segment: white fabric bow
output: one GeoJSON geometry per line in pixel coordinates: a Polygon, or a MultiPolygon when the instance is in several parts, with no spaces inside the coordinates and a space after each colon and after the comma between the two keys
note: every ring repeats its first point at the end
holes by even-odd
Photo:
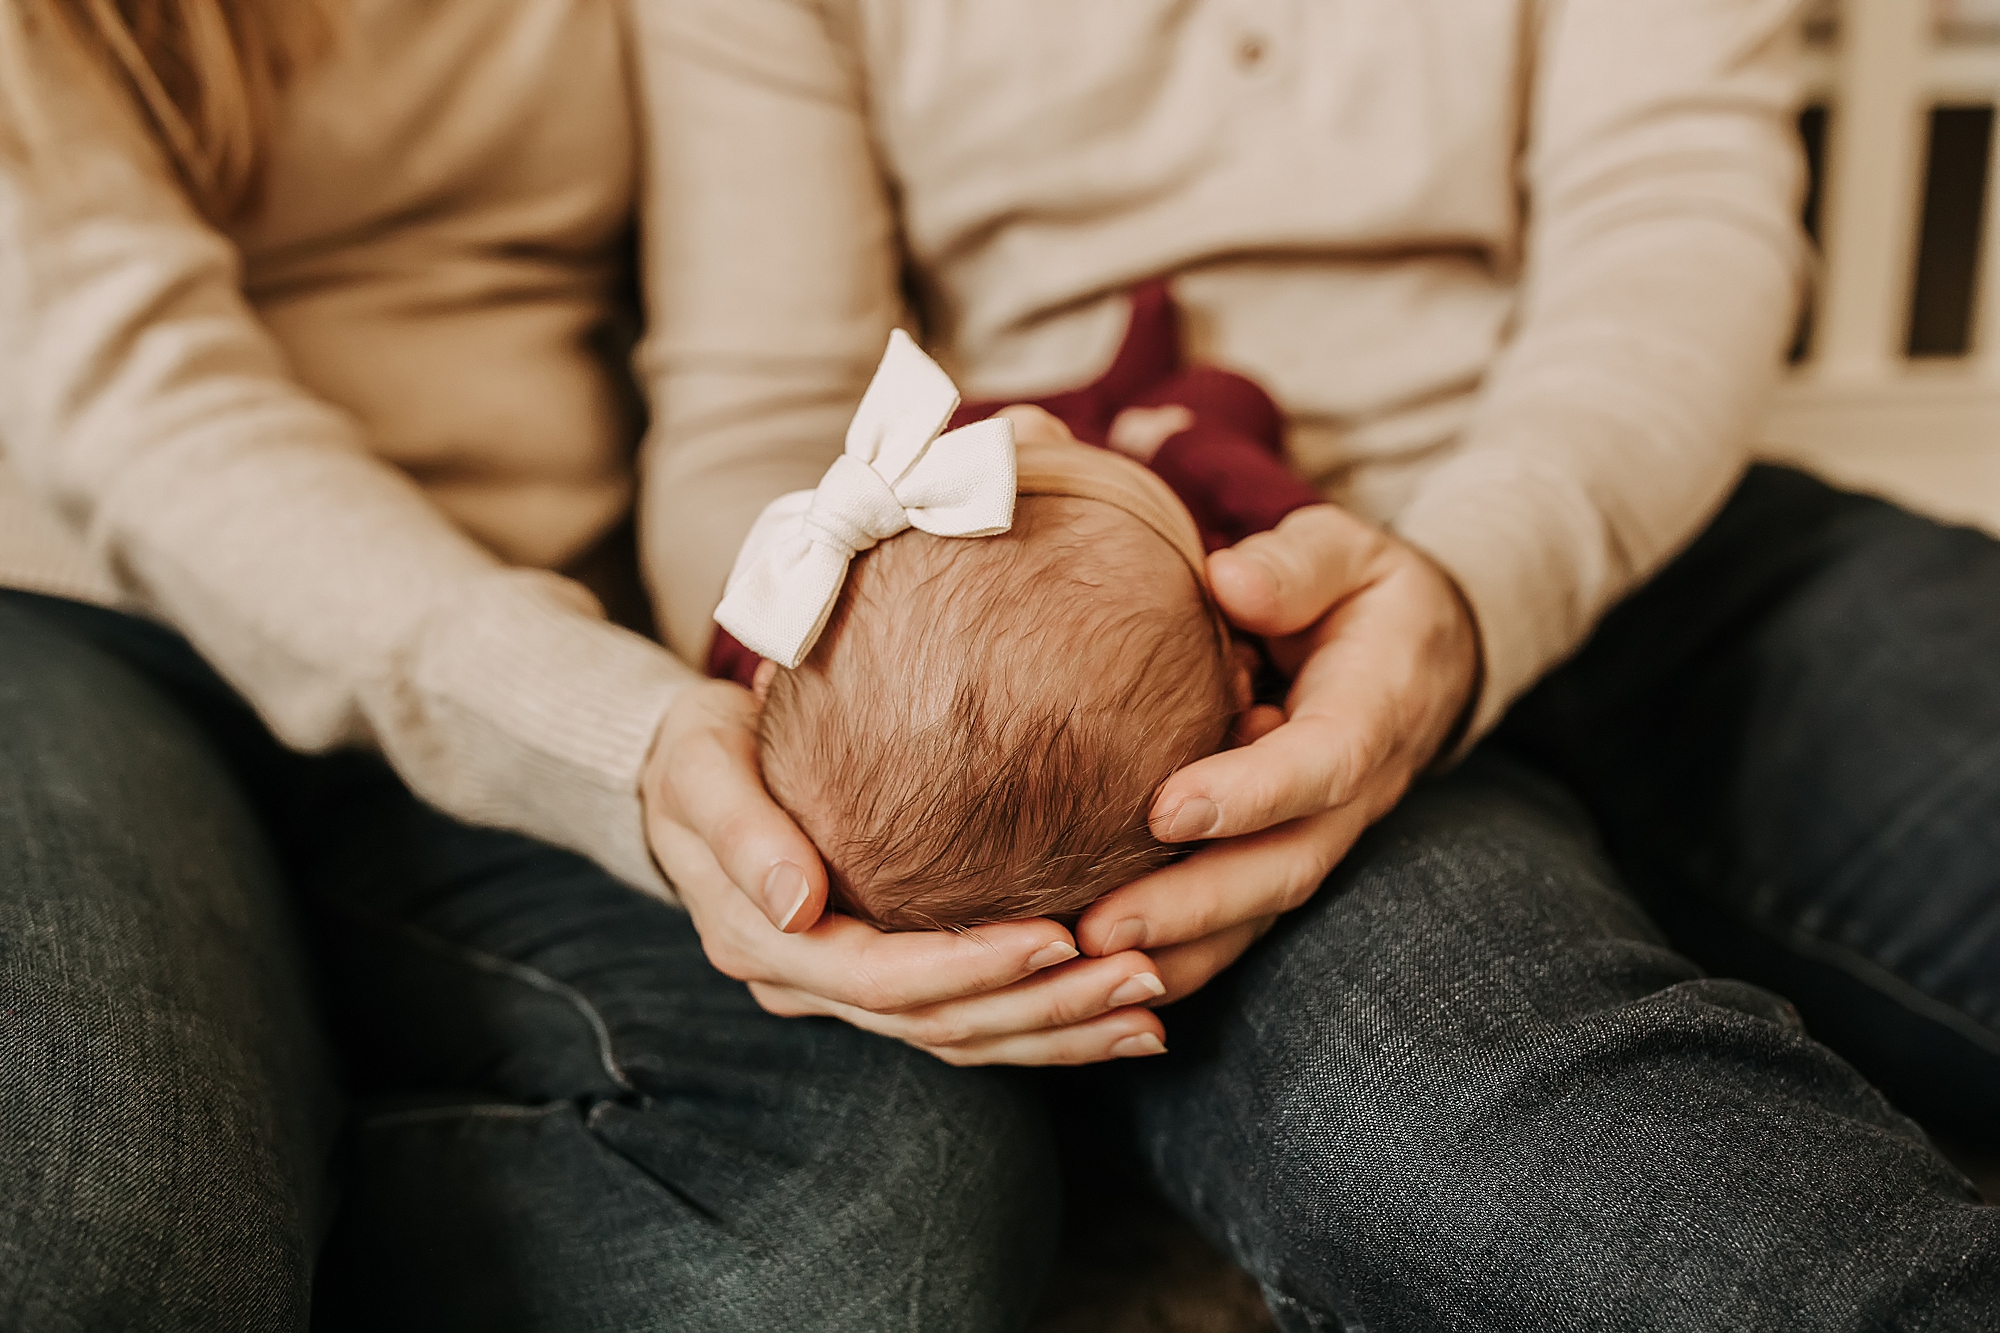
{"type": "Polygon", "coordinates": [[[713,619],[753,652],[793,669],[804,660],[823,631],[855,555],[910,527],[941,537],[984,537],[1010,529],[1017,485],[1012,422],[994,418],[939,435],[961,400],[952,380],[902,330],[896,330],[847,431],[844,449],[815,489],[788,493],[766,505],[744,541],[713,619]]]}

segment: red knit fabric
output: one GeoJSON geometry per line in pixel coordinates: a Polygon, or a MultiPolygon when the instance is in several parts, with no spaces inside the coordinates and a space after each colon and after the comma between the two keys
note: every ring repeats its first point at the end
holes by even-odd
{"type": "MultiPolygon", "coordinates": [[[[1052,413],[1085,443],[1105,448],[1112,420],[1125,408],[1176,405],[1189,409],[1194,424],[1164,443],[1150,465],[1190,509],[1210,551],[1275,526],[1287,514],[1322,498],[1286,464],[1283,442],[1283,415],[1267,393],[1251,379],[1212,366],[1187,364],[1183,358],[1180,311],[1164,281],[1152,280],[1135,287],[1127,333],[1110,367],[1093,384],[1028,401],[1052,413]]],[[[1020,399],[964,403],[950,422],[953,427],[980,420],[1020,399]]]]}
{"type": "Polygon", "coordinates": [[[758,655],[740,643],[725,629],[717,625],[706,665],[707,674],[713,677],[729,680],[752,689],[755,673],[761,660],[758,655]]]}

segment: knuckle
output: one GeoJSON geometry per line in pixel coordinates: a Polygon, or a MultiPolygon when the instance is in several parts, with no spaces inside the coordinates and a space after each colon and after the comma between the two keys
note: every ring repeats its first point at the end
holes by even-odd
{"type": "Polygon", "coordinates": [[[716,940],[704,939],[703,944],[704,952],[709,962],[715,969],[731,979],[741,982],[753,981],[754,968],[748,955],[731,944],[716,940]]]}
{"type": "Polygon", "coordinates": [[[1325,771],[1324,784],[1319,794],[1318,809],[1328,809],[1351,800],[1380,762],[1380,738],[1365,733],[1347,738],[1334,750],[1325,771]]]}
{"type": "Polygon", "coordinates": [[[1095,998],[1086,999],[1082,997],[1058,995],[1052,998],[1044,1015],[1046,1027],[1058,1029],[1070,1027],[1096,1016],[1104,1011],[1106,1003],[1095,998]]]}
{"type": "Polygon", "coordinates": [[[761,984],[753,983],[748,987],[755,1002],[766,1012],[778,1017],[790,1017],[798,1015],[804,1011],[792,999],[781,992],[761,984]]]}
{"type": "Polygon", "coordinates": [[[1315,869],[1308,867],[1303,873],[1295,874],[1279,896],[1278,903],[1281,911],[1289,912],[1304,906],[1315,894],[1321,882],[1321,877],[1315,869]]]}
{"type": "Polygon", "coordinates": [[[950,1047],[933,1047],[917,1043],[918,1048],[949,1065],[956,1067],[965,1067],[981,1063],[980,1059],[972,1053],[961,1049],[950,1047]]]}
{"type": "Polygon", "coordinates": [[[850,1002],[861,1008],[877,1013],[895,1013],[906,1006],[899,992],[877,971],[863,969],[852,978],[850,1002]]]}
{"type": "Polygon", "coordinates": [[[926,1048],[954,1048],[962,1046],[971,1040],[972,1034],[967,1024],[946,1014],[928,1014],[914,1021],[913,1041],[926,1048]]]}
{"type": "Polygon", "coordinates": [[[718,856],[725,857],[747,846],[755,835],[757,820],[752,812],[740,809],[730,811],[714,821],[710,828],[708,839],[718,856]]]}
{"type": "Polygon", "coordinates": [[[1332,862],[1328,854],[1316,848],[1308,848],[1300,855],[1294,858],[1283,880],[1279,900],[1282,911],[1290,911],[1302,906],[1314,896],[1331,870],[1332,862]]]}
{"type": "Polygon", "coordinates": [[[1260,779],[1253,791],[1252,801],[1257,820],[1256,828],[1267,828],[1313,809],[1322,808],[1326,801],[1326,794],[1313,788],[1310,784],[1292,784],[1276,774],[1260,779]]]}
{"type": "Polygon", "coordinates": [[[1210,935],[1226,923],[1230,913],[1221,901],[1208,899],[1190,908],[1182,929],[1179,933],[1187,940],[1199,939],[1210,935]]]}

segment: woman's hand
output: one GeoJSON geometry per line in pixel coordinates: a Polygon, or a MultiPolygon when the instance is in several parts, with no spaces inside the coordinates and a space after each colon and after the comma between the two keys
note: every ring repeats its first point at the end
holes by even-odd
{"type": "Polygon", "coordinates": [[[1453,735],[1475,693],[1479,672],[1478,638],[1471,614],[1451,578],[1413,547],[1329,504],[1296,511],[1275,528],[1210,556],[1210,580],[1224,613],[1237,628],[1262,636],[1293,683],[1284,709],[1253,707],[1238,726],[1239,747],[1196,761],[1169,778],[1152,805],[1154,835],[1167,842],[1213,841],[1197,853],[1104,896],[1079,919],[1074,937],[1087,956],[1146,949],[1161,972],[1164,1004],[1196,990],[1239,955],[1283,913],[1304,904],[1366,828],[1389,810],[1453,735]]]}
{"type": "Polygon", "coordinates": [[[952,1063],[1074,1064],[1163,1051],[1161,1021],[1142,1004],[1165,989],[1148,957],[1124,949],[1081,959],[1069,932],[1051,920],[1016,921],[963,932],[885,933],[849,917],[825,914],[827,873],[811,841],[767,795],[757,764],[753,696],[737,685],[712,680],[689,688],[669,709],[642,783],[648,834],[656,858],[692,916],[710,961],[725,974],[747,983],[761,1007],[781,1016],[826,1015],[907,1042],[952,1063]]]}

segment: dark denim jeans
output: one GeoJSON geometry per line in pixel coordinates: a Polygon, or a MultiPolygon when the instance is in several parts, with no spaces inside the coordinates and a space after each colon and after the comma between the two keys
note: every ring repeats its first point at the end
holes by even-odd
{"type": "Polygon", "coordinates": [[[1528,700],[1465,766],[1421,786],[1354,851],[1322,893],[1201,994],[1167,1012],[1171,1056],[1075,1072],[958,1071],[829,1021],[771,1019],[706,965],[686,920],[564,853],[429,812],[371,758],[286,756],[173,636],[125,617],[18,594],[0,601],[0,1328],[299,1327],[309,1291],[325,1328],[1001,1330],[1022,1322],[1054,1236],[1050,1106],[1132,1161],[1256,1277],[1286,1329],[1979,1329],[2000,1324],[2000,1210],[1987,1208],[1855,1065],[1904,1105],[2000,1135],[2000,545],[1776,469],[1759,469],[1707,533],[1528,700]],[[329,1171],[333,1098],[286,913],[297,914],[352,1111],[329,1171]],[[315,1276],[331,1178],[345,1195],[315,1276]]]}
{"type": "Polygon", "coordinates": [[[415,800],[374,757],[288,755],[178,638],[150,623],[74,603],[0,592],[0,1266],[0,1330],[277,1329],[325,1329],[840,1330],[1013,1328],[1025,1319],[1056,1235],[1057,1193],[1047,1133],[1027,1087],[1008,1071],[965,1073],[833,1021],[777,1021],[707,964],[685,914],[628,890],[585,860],[527,839],[454,822],[415,800]],[[287,910],[298,917],[319,982],[318,1023],[287,910]],[[352,1106],[340,1139],[338,1081],[352,1106]]]}

